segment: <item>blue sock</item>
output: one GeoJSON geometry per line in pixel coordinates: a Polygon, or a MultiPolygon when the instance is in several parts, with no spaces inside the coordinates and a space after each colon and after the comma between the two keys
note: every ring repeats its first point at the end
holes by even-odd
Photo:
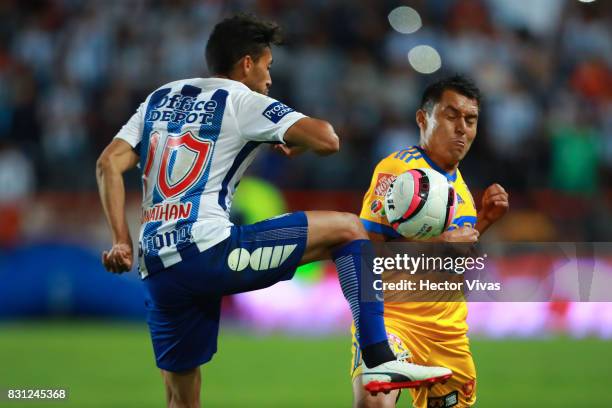
{"type": "Polygon", "coordinates": [[[374,278],[373,272],[367,270],[362,274],[362,260],[372,266],[373,249],[370,240],[355,240],[334,251],[332,256],[337,268],[340,283],[344,296],[348,301],[356,328],[356,335],[360,348],[364,351],[369,346],[384,342],[388,348],[386,331],[384,323],[384,305],[382,299],[382,291],[375,291],[372,285],[374,278]]]}

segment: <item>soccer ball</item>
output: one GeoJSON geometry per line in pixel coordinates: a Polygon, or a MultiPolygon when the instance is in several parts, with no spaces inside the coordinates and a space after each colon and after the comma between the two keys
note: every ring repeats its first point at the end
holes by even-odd
{"type": "Polygon", "coordinates": [[[456,203],[456,195],[453,187],[443,175],[432,169],[424,168],[410,170],[398,176],[392,183],[387,191],[384,201],[384,207],[387,218],[391,226],[401,235],[407,238],[418,240],[427,239],[439,235],[444,232],[454,218],[456,203]]]}

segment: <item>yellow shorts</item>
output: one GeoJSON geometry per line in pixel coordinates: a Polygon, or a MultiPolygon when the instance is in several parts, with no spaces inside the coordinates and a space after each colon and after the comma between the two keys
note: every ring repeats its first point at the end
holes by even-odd
{"type": "MultiPolygon", "coordinates": [[[[476,371],[469,345],[469,339],[464,335],[442,341],[428,339],[406,329],[393,324],[392,319],[387,319],[386,326],[390,344],[396,354],[408,352],[410,361],[416,364],[425,365],[443,366],[453,370],[453,377],[444,384],[436,384],[430,388],[424,387],[409,390],[413,400],[413,407],[419,408],[471,407],[476,402],[476,371]]],[[[353,382],[357,376],[361,375],[362,365],[361,354],[353,329],[352,344],[352,357],[351,373],[353,382]]]]}

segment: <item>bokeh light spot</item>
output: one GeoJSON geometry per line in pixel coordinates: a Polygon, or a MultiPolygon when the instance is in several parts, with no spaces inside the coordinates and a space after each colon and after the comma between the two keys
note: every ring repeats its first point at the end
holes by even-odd
{"type": "Polygon", "coordinates": [[[411,49],[408,54],[408,59],[411,66],[418,72],[424,74],[430,74],[438,70],[441,66],[441,58],[439,53],[433,47],[426,45],[419,45],[411,49]]]}
{"type": "Polygon", "coordinates": [[[394,30],[404,34],[408,34],[416,32],[422,25],[421,17],[415,9],[405,6],[401,6],[394,9],[389,13],[388,18],[390,24],[394,30]]]}

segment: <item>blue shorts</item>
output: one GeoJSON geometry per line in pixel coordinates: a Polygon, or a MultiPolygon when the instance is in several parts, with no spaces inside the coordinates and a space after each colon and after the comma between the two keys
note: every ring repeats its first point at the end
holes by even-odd
{"type": "Polygon", "coordinates": [[[232,226],[230,237],[204,252],[195,252],[193,256],[144,279],[147,319],[152,339],[157,366],[165,370],[176,372],[188,370],[210,361],[217,348],[221,302],[223,296],[264,288],[283,280],[291,279],[303,256],[307,240],[307,216],[302,212],[297,212],[245,226],[232,226]]]}

